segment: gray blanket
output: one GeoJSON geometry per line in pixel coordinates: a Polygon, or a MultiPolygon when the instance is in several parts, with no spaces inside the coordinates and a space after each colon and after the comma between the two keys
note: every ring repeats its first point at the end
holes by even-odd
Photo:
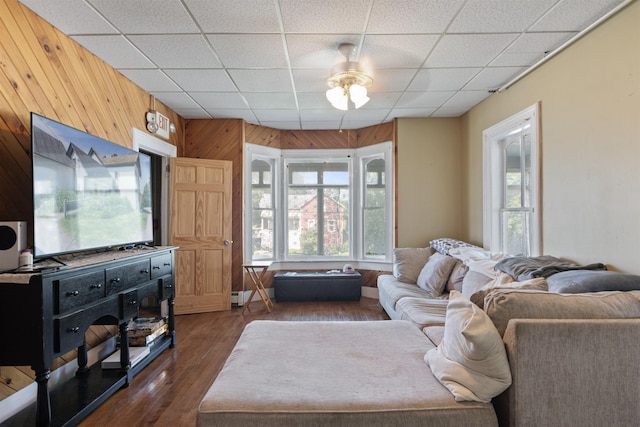
{"type": "Polygon", "coordinates": [[[501,271],[507,273],[516,280],[521,281],[529,280],[533,278],[542,277],[546,278],[551,276],[556,273],[573,270],[607,270],[607,267],[601,263],[596,263],[585,265],[579,265],[574,263],[563,261],[553,256],[546,255],[535,257],[513,257],[505,259],[497,263],[494,268],[497,271],[501,271]]]}

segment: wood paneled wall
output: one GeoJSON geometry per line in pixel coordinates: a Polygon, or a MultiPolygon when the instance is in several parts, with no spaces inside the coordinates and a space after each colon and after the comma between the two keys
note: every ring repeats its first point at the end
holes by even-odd
{"type": "MultiPolygon", "coordinates": [[[[0,221],[25,220],[29,222],[29,244],[32,245],[32,203],[30,141],[30,112],[34,112],[127,147],[132,147],[132,128],[145,129],[145,114],[151,107],[151,96],[109,66],[15,0],[0,0],[0,221]]],[[[30,383],[34,375],[29,367],[0,367],[0,400],[30,383]]],[[[171,119],[178,131],[171,135],[170,143],[176,145],[181,154],[184,135],[184,120],[157,101],[156,109],[171,119]]],[[[86,334],[89,346],[103,341],[117,331],[113,327],[93,326],[86,334]]],[[[55,361],[55,368],[76,357],[73,352],[55,361]]]]}
{"type": "MultiPolygon", "coordinates": [[[[387,141],[395,141],[395,122],[355,130],[335,131],[320,130],[312,131],[279,130],[245,123],[241,120],[221,119],[213,120],[187,120],[185,126],[185,139],[184,156],[189,157],[232,161],[233,167],[233,245],[232,290],[237,291],[243,290],[245,283],[242,266],[243,260],[243,240],[242,236],[243,210],[243,171],[244,142],[284,149],[330,149],[357,148],[387,141]]],[[[379,271],[362,271],[364,285],[375,287],[379,271]]],[[[272,273],[267,276],[267,287],[271,281],[272,273]]]]}

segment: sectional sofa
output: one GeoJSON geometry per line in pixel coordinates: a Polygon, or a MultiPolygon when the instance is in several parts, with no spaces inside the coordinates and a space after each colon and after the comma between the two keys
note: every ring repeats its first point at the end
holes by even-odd
{"type": "Polygon", "coordinates": [[[436,345],[441,345],[445,332],[450,295],[458,292],[485,313],[502,338],[511,372],[512,384],[492,400],[500,425],[518,426],[537,425],[635,425],[640,418],[640,407],[633,396],[640,396],[640,353],[635,349],[640,330],[640,276],[609,271],[600,263],[583,266],[548,256],[530,258],[506,257],[454,239],[436,239],[427,248],[400,248],[395,250],[393,274],[381,275],[378,279],[380,304],[392,319],[408,321],[422,331],[436,345]]]}

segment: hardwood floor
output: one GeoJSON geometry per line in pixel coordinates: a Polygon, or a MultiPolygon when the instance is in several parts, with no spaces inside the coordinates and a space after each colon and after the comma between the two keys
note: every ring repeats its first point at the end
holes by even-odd
{"type": "Polygon", "coordinates": [[[120,390],[85,419],[79,426],[195,426],[197,409],[200,401],[219,372],[244,328],[251,321],[260,319],[273,320],[304,321],[323,320],[340,321],[388,320],[387,316],[375,299],[363,298],[359,301],[276,303],[271,313],[267,313],[261,301],[253,302],[250,307],[252,311],[242,316],[242,308],[234,308],[230,311],[176,316],[177,346],[173,349],[168,349],[133,379],[129,387],[120,390]]]}

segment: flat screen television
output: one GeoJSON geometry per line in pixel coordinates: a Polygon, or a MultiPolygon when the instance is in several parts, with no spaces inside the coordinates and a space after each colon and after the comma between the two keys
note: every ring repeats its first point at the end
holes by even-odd
{"type": "Polygon", "coordinates": [[[152,242],[153,238],[151,190],[151,160],[148,156],[31,112],[31,134],[33,177],[33,219],[34,257],[39,258],[63,254],[152,242]]]}

